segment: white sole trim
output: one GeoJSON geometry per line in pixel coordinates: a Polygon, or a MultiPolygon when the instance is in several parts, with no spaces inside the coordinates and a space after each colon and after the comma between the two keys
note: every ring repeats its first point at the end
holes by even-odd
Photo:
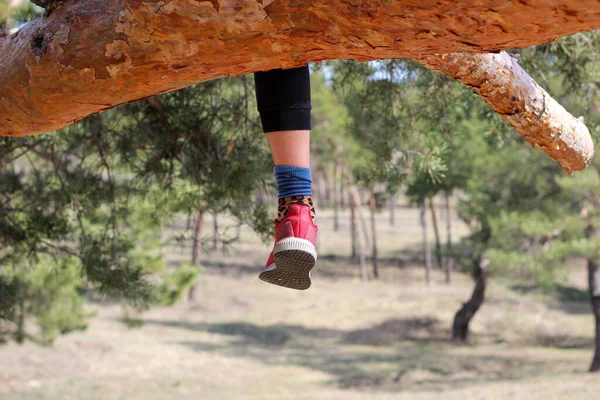
{"type": "Polygon", "coordinates": [[[265,268],[262,272],[267,272],[275,270],[277,267],[275,263],[273,262],[272,264],[265,268]]]}
{"type": "Polygon", "coordinates": [[[281,240],[275,245],[274,250],[274,254],[284,251],[302,251],[310,254],[317,261],[317,252],[315,246],[309,241],[301,238],[289,237],[281,240]]]}

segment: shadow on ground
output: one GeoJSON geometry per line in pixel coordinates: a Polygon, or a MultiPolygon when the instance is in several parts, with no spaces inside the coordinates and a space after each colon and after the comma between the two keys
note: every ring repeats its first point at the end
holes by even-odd
{"type": "Polygon", "coordinates": [[[594,339],[590,337],[559,335],[537,335],[534,339],[532,344],[539,346],[561,349],[595,349],[594,339]]]}
{"type": "Polygon", "coordinates": [[[448,332],[436,318],[391,319],[367,328],[349,331],[282,324],[263,326],[242,322],[216,323],[195,323],[178,321],[144,320],[148,323],[193,331],[222,335],[224,340],[207,342],[196,340],[177,341],[176,344],[189,347],[195,351],[203,353],[217,353],[224,356],[240,358],[249,358],[271,366],[285,366],[294,365],[326,373],[331,377],[329,383],[342,388],[364,389],[386,391],[443,389],[451,385],[455,387],[481,382],[527,379],[554,371],[577,370],[577,366],[566,360],[554,360],[551,364],[512,352],[504,356],[469,354],[469,347],[452,344],[448,339],[448,332]]]}
{"type": "MultiPolygon", "coordinates": [[[[359,265],[357,260],[350,257],[331,254],[319,255],[318,263],[313,274],[313,278],[322,277],[332,279],[343,279],[359,277],[359,265]]],[[[202,265],[207,272],[235,278],[243,278],[249,276],[257,276],[265,266],[261,264],[257,265],[247,262],[233,262],[230,260],[225,259],[222,261],[206,260],[202,261],[202,265]]],[[[395,269],[402,268],[410,264],[405,260],[394,258],[378,258],[381,273],[385,273],[386,270],[391,268],[395,269]]],[[[174,268],[182,263],[178,261],[170,261],[169,267],[174,268]]],[[[368,272],[370,272],[371,268],[371,260],[366,258],[368,272]]]]}
{"type": "MultiPolygon", "coordinates": [[[[591,313],[589,302],[589,295],[587,291],[573,286],[557,285],[556,288],[552,294],[556,304],[553,306],[570,314],[582,314],[586,315],[591,313]]],[[[543,293],[541,289],[536,285],[525,285],[519,284],[517,285],[512,285],[510,288],[516,292],[524,294],[543,293]]]]}

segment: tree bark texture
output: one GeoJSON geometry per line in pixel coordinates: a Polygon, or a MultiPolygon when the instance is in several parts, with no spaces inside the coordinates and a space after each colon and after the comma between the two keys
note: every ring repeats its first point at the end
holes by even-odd
{"type": "MultiPolygon", "coordinates": [[[[467,54],[492,52],[550,42],[561,36],[600,28],[600,0],[480,0],[428,0],[364,1],[344,0],[281,1],[263,0],[49,0],[46,17],[31,22],[15,34],[0,42],[0,135],[19,136],[43,133],[65,127],[88,115],[126,103],[212,79],[276,68],[289,68],[329,59],[353,59],[361,61],[394,58],[416,58],[429,67],[446,72],[471,86],[500,112],[532,143],[555,157],[567,171],[584,168],[591,152],[583,131],[564,110],[553,106],[529,107],[550,112],[529,122],[524,101],[552,105],[549,96],[531,97],[501,85],[505,80],[493,79],[482,81],[481,76],[498,77],[493,71],[505,71],[504,67],[488,66],[487,61],[508,61],[504,55],[471,56],[471,62],[456,62],[467,54]],[[566,132],[548,131],[552,123],[538,124],[535,120],[555,121],[566,132]],[[488,72],[478,73],[478,62],[484,63],[482,70],[488,72]],[[456,53],[445,57],[428,55],[456,53]],[[472,69],[476,78],[468,79],[472,69]]],[[[519,72],[520,83],[529,84],[530,78],[519,72]]]]}
{"type": "Polygon", "coordinates": [[[442,264],[441,243],[439,231],[438,226],[437,216],[434,199],[433,197],[429,197],[429,205],[435,237],[436,243],[435,241],[436,252],[435,250],[436,261],[437,265],[440,270],[443,268],[442,264]]]}
{"type": "Polygon", "coordinates": [[[449,76],[463,83],[479,96],[534,147],[543,151],[560,164],[566,173],[570,173],[576,170],[584,169],[592,159],[594,152],[594,146],[588,129],[581,118],[576,118],[570,114],[530,77],[518,64],[517,60],[506,52],[495,54],[448,54],[440,56],[430,56],[418,61],[425,66],[449,76]]]}
{"type": "Polygon", "coordinates": [[[427,207],[424,200],[420,205],[420,222],[422,230],[423,251],[425,264],[425,283],[430,286],[431,272],[432,267],[431,256],[431,252],[428,237],[427,222],[426,213],[427,207]]]}
{"type": "Polygon", "coordinates": [[[480,256],[478,260],[475,263],[475,269],[474,273],[475,283],[475,287],[471,297],[467,303],[464,303],[460,310],[456,314],[454,319],[452,335],[453,339],[457,340],[466,341],[469,334],[469,326],[472,319],[483,303],[485,299],[485,293],[489,271],[488,266],[489,262],[484,256],[480,256]]]}

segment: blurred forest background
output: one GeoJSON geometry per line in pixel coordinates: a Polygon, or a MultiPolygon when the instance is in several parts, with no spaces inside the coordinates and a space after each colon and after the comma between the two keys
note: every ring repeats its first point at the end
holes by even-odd
{"type": "MultiPolygon", "coordinates": [[[[365,63],[335,61],[312,66],[313,113],[312,160],[320,255],[310,292],[298,293],[266,285],[256,279],[269,253],[276,200],[271,158],[256,110],[252,75],[223,79],[150,98],[90,117],[60,132],[28,138],[0,138],[0,342],[0,399],[188,399],[296,399],[499,398],[596,399],[600,382],[586,371],[600,371],[600,163],[597,156],[587,170],[568,176],[542,152],[533,149],[468,89],[407,59],[365,63]]],[[[569,36],[550,44],[513,51],[520,64],[570,112],[584,118],[596,142],[600,142],[600,31],[569,36]]],[[[0,2],[0,39],[41,11],[26,0],[0,2]]]]}

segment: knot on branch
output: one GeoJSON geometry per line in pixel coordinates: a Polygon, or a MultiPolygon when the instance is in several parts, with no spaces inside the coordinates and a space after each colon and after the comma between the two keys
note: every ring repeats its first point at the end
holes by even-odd
{"type": "Polygon", "coordinates": [[[48,44],[51,39],[53,35],[50,33],[46,33],[41,30],[36,30],[33,35],[30,42],[30,48],[32,52],[38,60],[48,51],[49,46],[48,44]]]}

